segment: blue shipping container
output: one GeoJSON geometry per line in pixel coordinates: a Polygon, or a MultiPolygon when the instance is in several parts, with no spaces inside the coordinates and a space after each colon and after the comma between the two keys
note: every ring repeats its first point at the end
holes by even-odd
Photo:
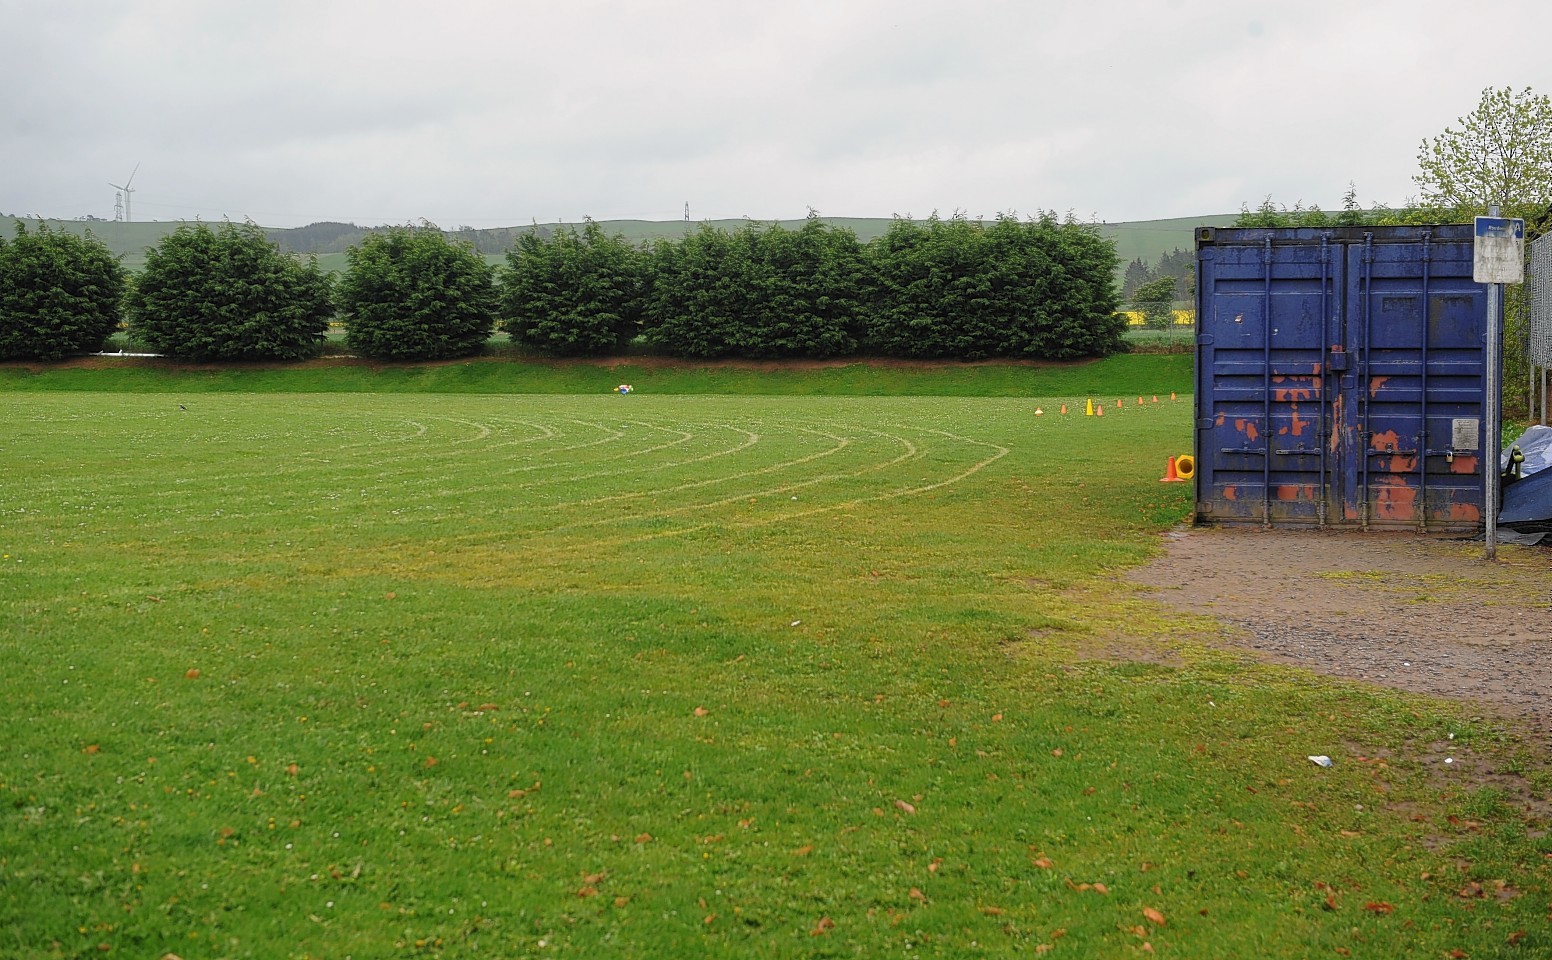
{"type": "Polygon", "coordinates": [[[1485,374],[1486,286],[1472,281],[1473,229],[1470,224],[1425,227],[1257,228],[1199,228],[1197,237],[1196,510],[1198,522],[1293,527],[1409,528],[1426,532],[1474,532],[1482,526],[1485,374]]]}

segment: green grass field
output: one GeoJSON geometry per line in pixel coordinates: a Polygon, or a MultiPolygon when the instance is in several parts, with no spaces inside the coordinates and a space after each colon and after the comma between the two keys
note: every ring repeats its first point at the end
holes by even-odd
{"type": "MultiPolygon", "coordinates": [[[[476,364],[407,370],[250,371],[249,390],[212,371],[6,369],[0,524],[0,957],[339,957],[1337,956],[1544,956],[1552,845],[1498,787],[1443,777],[1423,756],[1438,741],[1531,771],[1526,751],[1448,705],[1252,664],[1212,646],[1213,623],[1165,612],[1123,582],[1188,508],[1186,492],[1157,483],[1166,456],[1190,448],[1189,398],[1136,405],[1179,357],[1072,368],[964,367],[996,396],[806,396],[797,372],[729,384],[702,372],[639,371],[634,396],[516,392],[476,364]],[[1076,416],[1089,388],[1127,397],[1101,419],[1076,416]]],[[[514,363],[508,377],[630,379],[607,367],[579,374],[514,363]]],[[[910,384],[880,379],[874,392],[909,392],[910,384]]]]}
{"type": "Polygon", "coordinates": [[[1170,329],[1154,329],[1142,327],[1134,327],[1127,330],[1123,335],[1131,350],[1138,353],[1161,353],[1190,355],[1194,357],[1196,346],[1195,340],[1196,330],[1194,326],[1178,326],[1170,329]]]}

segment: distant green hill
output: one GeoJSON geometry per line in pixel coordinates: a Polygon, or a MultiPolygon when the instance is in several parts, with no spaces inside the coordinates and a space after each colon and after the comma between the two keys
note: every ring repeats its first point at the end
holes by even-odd
{"type": "MultiPolygon", "coordinates": [[[[1101,234],[1114,240],[1122,266],[1138,257],[1150,264],[1173,249],[1191,250],[1196,226],[1224,226],[1233,224],[1237,214],[1218,214],[1199,217],[1097,224],[1101,234]]],[[[144,266],[146,249],[177,228],[180,222],[139,222],[47,220],[49,227],[81,235],[89,231],[104,242],[133,271],[144,266]]],[[[266,233],[284,249],[303,254],[317,254],[322,267],[336,272],[345,268],[345,250],[375,228],[339,223],[319,223],[297,228],[265,228],[266,233]]],[[[446,231],[451,237],[470,241],[489,260],[498,263],[517,236],[532,229],[547,234],[566,224],[539,224],[490,229],[446,231]]],[[[683,236],[687,226],[684,221],[600,220],[600,224],[607,233],[617,233],[636,243],[683,236]]],[[[823,222],[851,229],[863,243],[885,234],[892,218],[823,218],[823,222]]],[[[695,222],[733,231],[745,223],[741,218],[695,222]]],[[[0,216],[0,228],[7,237],[14,235],[15,217],[0,216]]],[[[791,230],[803,226],[803,219],[777,221],[791,230]]]]}
{"type": "Polygon", "coordinates": [[[1194,248],[1195,228],[1199,226],[1223,227],[1233,225],[1240,214],[1210,214],[1198,217],[1100,224],[1100,230],[1103,235],[1114,240],[1123,270],[1127,262],[1139,258],[1151,265],[1162,255],[1175,249],[1190,250],[1194,248]]]}
{"type": "MultiPolygon", "coordinates": [[[[89,232],[105,243],[112,252],[123,256],[123,263],[129,270],[138,270],[145,262],[145,249],[156,244],[161,238],[175,230],[178,223],[142,222],[130,223],[107,221],[43,220],[51,229],[67,232],[80,236],[89,232]]],[[[15,224],[22,218],[0,217],[0,229],[7,240],[15,236],[15,224]]],[[[31,228],[38,220],[27,218],[23,220],[31,228]]]]}

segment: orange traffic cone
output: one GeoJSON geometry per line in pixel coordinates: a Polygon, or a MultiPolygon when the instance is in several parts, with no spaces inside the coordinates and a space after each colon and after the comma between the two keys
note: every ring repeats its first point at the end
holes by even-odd
{"type": "Polygon", "coordinates": [[[1152,402],[1156,404],[1156,403],[1160,402],[1158,400],[1158,396],[1153,394],[1152,398],[1152,402]]]}
{"type": "Polygon", "coordinates": [[[1123,401],[1118,398],[1116,404],[1117,410],[1121,409],[1123,405],[1123,401]]]}
{"type": "Polygon", "coordinates": [[[1060,413],[1065,416],[1068,412],[1067,404],[1063,403],[1060,408],[1060,413]]]}
{"type": "Polygon", "coordinates": [[[1043,408],[1037,407],[1035,411],[1035,416],[1043,416],[1043,408]]]}
{"type": "Polygon", "coordinates": [[[1094,415],[1097,416],[1102,416],[1104,408],[1103,404],[1101,404],[1095,408],[1094,415]]]}
{"type": "Polygon", "coordinates": [[[1171,393],[1171,400],[1172,402],[1176,400],[1176,394],[1173,390],[1171,393]]]}
{"type": "Polygon", "coordinates": [[[1144,401],[1142,396],[1137,397],[1137,404],[1139,407],[1143,405],[1144,401]]]}
{"type": "Polygon", "coordinates": [[[1176,459],[1173,455],[1167,458],[1167,467],[1165,476],[1159,482],[1187,482],[1178,475],[1176,459]]]}

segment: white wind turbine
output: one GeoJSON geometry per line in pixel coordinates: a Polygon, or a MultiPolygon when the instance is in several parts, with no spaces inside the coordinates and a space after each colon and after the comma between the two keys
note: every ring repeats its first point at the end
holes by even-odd
{"type": "MultiPolygon", "coordinates": [[[[123,204],[123,221],[128,222],[132,221],[131,205],[132,183],[134,175],[138,172],[138,161],[125,185],[120,185],[109,183],[121,192],[123,204]]],[[[115,213],[118,214],[118,207],[116,203],[115,213]]],[[[119,219],[116,215],[115,219],[119,219]]]]}

